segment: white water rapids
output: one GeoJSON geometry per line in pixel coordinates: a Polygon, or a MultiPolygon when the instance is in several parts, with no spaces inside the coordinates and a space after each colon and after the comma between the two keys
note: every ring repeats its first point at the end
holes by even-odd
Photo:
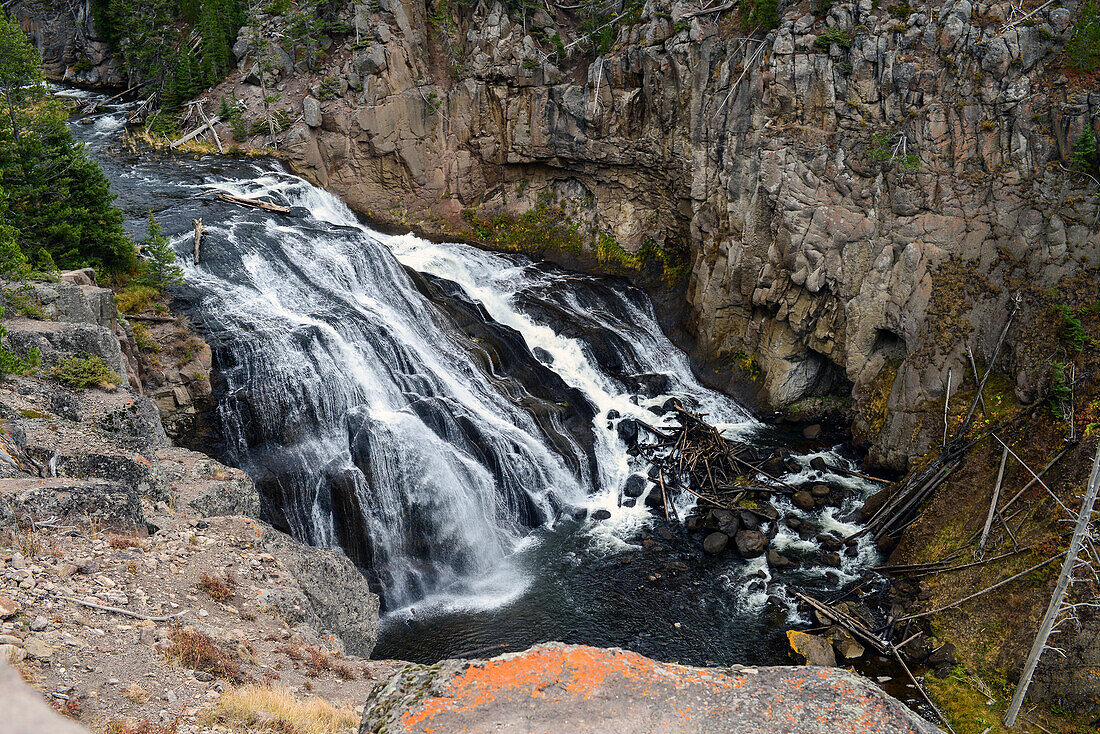
{"type": "MultiPolygon", "coordinates": [[[[645,632],[631,632],[636,602],[662,616],[661,601],[640,601],[613,565],[640,551],[637,539],[660,525],[643,503],[620,507],[620,491],[629,475],[647,471],[616,434],[619,421],[632,417],[659,426],[663,420],[653,409],[674,396],[731,435],[753,443],[783,441],[736,402],[699,384],[686,357],[663,335],[648,297],[621,282],[575,274],[460,244],[436,244],[410,234],[386,235],[363,225],[339,199],[266,161],[127,159],[107,155],[103,147],[119,127],[115,116],[75,130],[96,149],[138,239],[149,206],[173,238],[187,274],[181,300],[214,348],[222,457],[246,470],[258,482],[267,518],[305,542],[341,548],[367,573],[398,626],[412,624],[433,609],[439,620],[458,610],[497,610],[427,628],[408,627],[408,646],[425,646],[424,634],[454,635],[454,642],[440,645],[435,658],[495,636],[517,640],[556,639],[625,645],[655,655],[645,632]],[[218,191],[292,206],[292,215],[275,215],[226,204],[209,195],[218,191]],[[191,262],[191,218],[202,217],[206,228],[200,264],[191,262]],[[579,508],[610,511],[607,521],[586,520],[579,508]],[[556,531],[561,517],[571,529],[556,531]],[[587,566],[599,572],[582,580],[587,566]]],[[[793,603],[762,558],[747,563],[732,556],[694,583],[717,585],[705,598],[675,593],[675,605],[700,609],[700,640],[689,645],[699,661],[710,659],[704,635],[713,618],[724,636],[756,628],[769,600],[783,617],[794,615],[793,603]]],[[[876,556],[865,539],[833,569],[814,561],[819,544],[780,524],[773,528],[772,546],[804,560],[787,582],[829,586],[854,579],[876,556]]],[[[806,520],[825,532],[848,534],[853,509],[874,486],[854,478],[813,472],[808,453],[794,456],[804,469],[784,477],[793,484],[820,480],[851,490],[843,507],[804,512],[777,498],[781,514],[806,520]]],[[[749,637],[726,660],[757,660],[749,637]]],[[[852,465],[840,453],[822,453],[831,464],[852,465]]],[[[696,542],[685,536],[676,542],[697,555],[696,542]]],[[[689,497],[681,497],[680,517],[689,509],[689,497]]]]}

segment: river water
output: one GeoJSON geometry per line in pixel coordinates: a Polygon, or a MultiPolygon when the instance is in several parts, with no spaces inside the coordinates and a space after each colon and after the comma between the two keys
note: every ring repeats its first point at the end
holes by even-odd
{"type": "Polygon", "coordinates": [[[628,648],[652,657],[694,664],[773,663],[785,661],[783,629],[799,620],[788,587],[829,590],[854,579],[877,557],[866,541],[843,555],[840,569],[819,564],[818,546],[780,525],[772,545],[802,562],[798,569],[774,578],[763,559],[704,556],[698,540],[639,506],[619,507],[620,488],[631,474],[645,471],[616,435],[616,423],[627,416],[661,424],[653,409],[673,395],[733,436],[760,446],[788,446],[803,469],[783,477],[792,484],[816,480],[847,491],[843,507],[803,512],[777,498],[778,509],[838,536],[858,529],[850,520],[872,484],[807,468],[814,455],[845,465],[842,447],[816,446],[763,425],[733,400],[701,386],[685,356],[662,333],[648,297],[622,281],[572,274],[519,256],[488,253],[463,244],[434,244],[413,235],[385,235],[364,224],[337,198],[288,173],[276,161],[134,155],[113,149],[123,124],[120,114],[73,127],[104,167],[133,237],[140,240],[150,210],[173,239],[187,278],[175,294],[214,350],[220,458],[249,472],[260,489],[267,519],[308,543],[343,548],[382,596],[385,617],[376,656],[431,662],[445,657],[494,654],[552,640],[628,648]],[[290,216],[261,212],[219,201],[218,192],[267,199],[293,208],[290,216]],[[206,228],[200,265],[192,263],[192,218],[201,218],[206,228]],[[599,508],[612,515],[601,522],[585,516],[599,508]]]}

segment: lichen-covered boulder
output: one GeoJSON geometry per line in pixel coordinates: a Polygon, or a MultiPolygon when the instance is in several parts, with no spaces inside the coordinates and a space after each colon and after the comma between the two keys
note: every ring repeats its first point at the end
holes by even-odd
{"type": "Polygon", "coordinates": [[[407,665],[372,693],[366,704],[359,734],[382,732],[601,732],[613,732],[821,734],[849,731],[871,734],[931,734],[940,731],[864,678],[841,669],[776,667],[718,669],[698,668],[658,662],[628,651],[552,643],[487,660],[448,660],[433,666],[407,665]]]}

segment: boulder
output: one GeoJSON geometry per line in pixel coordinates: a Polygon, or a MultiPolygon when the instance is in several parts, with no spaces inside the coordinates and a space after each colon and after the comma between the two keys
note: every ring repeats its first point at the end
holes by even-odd
{"type": "Polygon", "coordinates": [[[810,491],[813,498],[823,498],[828,496],[831,490],[827,485],[817,484],[812,487],[810,491]]]}
{"type": "Polygon", "coordinates": [[[637,444],[639,428],[637,421],[631,418],[622,418],[616,426],[616,431],[619,438],[627,447],[631,447],[637,444]]]}
{"type": "Polygon", "coordinates": [[[785,556],[774,549],[768,549],[766,553],[767,561],[769,566],[776,569],[781,569],[790,565],[790,560],[785,556]]]}
{"type": "Polygon", "coordinates": [[[302,545],[286,535],[268,526],[258,525],[261,533],[259,545],[276,558],[294,577],[302,591],[304,602],[294,600],[302,609],[302,620],[319,631],[326,630],[338,635],[348,653],[368,658],[377,640],[379,620],[379,597],[371,591],[365,578],[343,553],[336,550],[302,545]]]}
{"type": "Polygon", "coordinates": [[[863,677],[837,668],[808,669],[784,666],[734,669],[708,669],[658,662],[628,651],[552,643],[486,660],[450,660],[431,665],[408,664],[372,690],[365,705],[359,734],[415,732],[489,732],[512,731],[618,734],[659,731],[666,734],[797,731],[801,734],[833,734],[839,731],[894,732],[898,734],[935,734],[939,730],[863,677]]]}
{"type": "Polygon", "coordinates": [[[322,123],[322,113],[319,101],[312,96],[308,96],[303,99],[303,120],[308,127],[315,128],[320,127],[322,123]]]}
{"type": "Polygon", "coordinates": [[[5,596],[0,596],[0,620],[12,617],[20,611],[23,605],[5,596]]]}
{"type": "Polygon", "coordinates": [[[836,654],[845,659],[855,659],[860,657],[864,654],[865,649],[851,634],[841,627],[834,625],[826,631],[825,636],[832,644],[836,654]]]}
{"type": "Polygon", "coordinates": [[[596,521],[602,521],[611,518],[611,512],[605,509],[599,509],[591,514],[591,518],[596,521]]]}
{"type": "Polygon", "coordinates": [[[644,491],[647,484],[647,479],[644,475],[638,474],[634,474],[627,478],[623,489],[623,493],[626,497],[635,498],[640,497],[644,491]]]}
{"type": "Polygon", "coordinates": [[[808,440],[817,440],[822,434],[822,428],[820,424],[812,424],[802,429],[802,436],[808,440]]]}
{"type": "Polygon", "coordinates": [[[832,646],[829,641],[822,637],[794,630],[790,630],[786,632],[792,656],[808,665],[826,666],[831,667],[836,666],[836,661],[832,646]]]}
{"type": "Polygon", "coordinates": [[[764,554],[768,546],[768,539],[763,533],[753,530],[740,530],[735,537],[735,544],[740,555],[745,558],[753,558],[758,557],[764,554]]]}
{"type": "Polygon", "coordinates": [[[23,682],[21,676],[10,666],[0,661],[0,699],[4,704],[4,734],[87,734],[88,730],[77,723],[56,713],[45,701],[42,695],[23,682]]]}
{"type": "Polygon", "coordinates": [[[795,506],[803,510],[812,510],[815,506],[813,495],[807,491],[798,491],[792,497],[792,501],[795,506]]]}
{"type": "Polygon", "coordinates": [[[726,549],[729,540],[729,536],[721,532],[713,532],[706,536],[703,542],[703,548],[706,553],[716,555],[722,552],[726,549]]]}

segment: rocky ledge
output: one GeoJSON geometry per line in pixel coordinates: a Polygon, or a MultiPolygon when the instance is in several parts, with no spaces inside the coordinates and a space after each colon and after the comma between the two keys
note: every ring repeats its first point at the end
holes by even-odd
{"type": "Polygon", "coordinates": [[[550,643],[519,653],[480,661],[450,660],[433,666],[409,665],[398,671],[367,700],[360,732],[491,732],[504,731],[643,732],[712,732],[830,734],[840,731],[928,734],[940,731],[860,676],[837,668],[749,667],[705,669],[658,662],[627,651],[550,643]]]}
{"type": "MultiPolygon", "coordinates": [[[[172,445],[161,423],[179,418],[181,405],[155,400],[160,382],[135,353],[132,329],[118,317],[112,292],[95,286],[87,272],[65,273],[60,282],[5,289],[12,318],[5,318],[5,347],[20,352],[38,348],[42,363],[35,374],[4,379],[0,388],[0,666],[9,663],[58,710],[98,730],[122,720],[150,731],[224,731],[222,696],[252,684],[305,699],[361,701],[394,664],[368,661],[378,631],[378,600],[354,565],[339,551],[304,546],[259,520],[261,502],[251,478],[198,452],[172,445]],[[58,380],[52,368],[72,357],[98,356],[124,380],[74,390],[58,380]]],[[[31,718],[22,732],[68,731],[31,718]]],[[[5,672],[1,699],[25,695],[5,672]]],[[[352,707],[345,711],[349,729],[357,718],[352,707]]]]}

